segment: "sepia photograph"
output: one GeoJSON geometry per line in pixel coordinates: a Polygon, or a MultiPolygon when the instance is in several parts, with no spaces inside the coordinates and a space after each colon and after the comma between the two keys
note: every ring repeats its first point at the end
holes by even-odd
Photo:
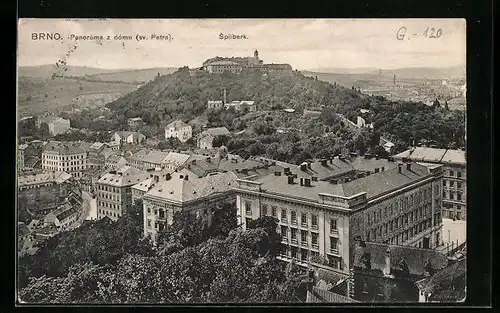
{"type": "Polygon", "coordinates": [[[467,133],[466,20],[458,18],[394,19],[121,19],[19,18],[17,39],[16,298],[17,304],[337,304],[447,304],[467,301],[467,133]]]}

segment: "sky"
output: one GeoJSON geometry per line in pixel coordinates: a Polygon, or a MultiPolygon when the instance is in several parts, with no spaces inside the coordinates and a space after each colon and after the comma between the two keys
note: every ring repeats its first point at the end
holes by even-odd
{"type": "Polygon", "coordinates": [[[132,69],[160,67],[198,67],[206,59],[217,56],[252,56],[255,49],[259,50],[259,57],[266,63],[288,63],[295,69],[302,70],[324,68],[375,68],[390,69],[408,67],[433,67],[466,66],[466,19],[161,19],[20,19],[18,30],[18,65],[23,66],[53,64],[65,57],[68,65],[113,69],[132,69]],[[60,33],[61,40],[33,40],[33,33],[60,33]],[[225,34],[246,35],[246,39],[219,40],[220,33],[225,34]],[[104,40],[77,40],[69,38],[71,34],[79,36],[103,36],[104,40]],[[152,35],[170,35],[171,40],[150,40],[152,35]],[[117,35],[132,36],[132,40],[114,40],[117,35]],[[137,40],[136,35],[146,36],[149,40],[137,40]]]}

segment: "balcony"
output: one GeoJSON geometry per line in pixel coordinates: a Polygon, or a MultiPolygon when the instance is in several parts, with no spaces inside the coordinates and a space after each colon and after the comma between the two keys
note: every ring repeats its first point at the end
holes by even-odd
{"type": "Polygon", "coordinates": [[[330,229],[330,234],[335,236],[338,237],[339,233],[338,234],[338,229],[336,228],[334,229],[330,229]]]}
{"type": "Polygon", "coordinates": [[[312,248],[318,250],[319,248],[319,247],[318,243],[313,243],[311,246],[312,248]]]}
{"type": "Polygon", "coordinates": [[[338,248],[332,249],[334,248],[330,248],[330,249],[329,253],[334,255],[337,256],[339,255],[339,251],[338,248]]]}
{"type": "Polygon", "coordinates": [[[300,245],[304,247],[308,247],[309,246],[307,241],[302,241],[301,240],[300,245]]]}
{"type": "Polygon", "coordinates": [[[311,228],[317,230],[318,228],[318,224],[313,224],[312,223],[311,228]]]}
{"type": "Polygon", "coordinates": [[[292,244],[297,244],[298,242],[297,238],[292,238],[291,241],[292,244]]]}
{"type": "Polygon", "coordinates": [[[292,219],[291,222],[292,225],[297,225],[297,220],[295,219],[296,220],[292,219]]]}

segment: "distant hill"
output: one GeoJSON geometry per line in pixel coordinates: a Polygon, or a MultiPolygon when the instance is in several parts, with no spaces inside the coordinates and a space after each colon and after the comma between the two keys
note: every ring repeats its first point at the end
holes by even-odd
{"type": "MultiPolygon", "coordinates": [[[[18,77],[29,77],[46,78],[50,78],[55,73],[59,73],[63,72],[55,65],[48,64],[50,65],[32,66],[20,66],[18,69],[18,77]]],[[[112,73],[117,72],[124,71],[124,69],[105,69],[89,67],[75,66],[65,66],[66,71],[63,70],[64,76],[70,76],[77,77],[81,76],[98,74],[103,73],[112,73]]]]}
{"type": "Polygon", "coordinates": [[[46,112],[54,112],[62,110],[68,110],[72,107],[99,106],[137,89],[137,85],[133,84],[108,82],[96,82],[70,78],[58,78],[54,79],[35,77],[19,77],[18,82],[18,111],[21,116],[42,114],[46,112]]]}
{"type": "Polygon", "coordinates": [[[81,77],[87,80],[92,80],[113,82],[138,83],[142,83],[151,80],[159,73],[160,75],[164,75],[172,73],[178,69],[176,68],[165,68],[161,67],[157,68],[141,69],[105,69],[89,67],[73,66],[66,66],[64,71],[62,70],[55,65],[43,65],[39,66],[20,66],[18,72],[19,77],[47,78],[51,78],[54,73],[57,73],[65,77],[81,77]]]}
{"type": "MultiPolygon", "coordinates": [[[[450,67],[444,67],[440,68],[430,67],[412,67],[392,69],[381,69],[381,76],[391,76],[395,75],[399,78],[418,79],[448,79],[452,78],[461,79],[466,79],[466,70],[465,66],[454,66],[450,67]]],[[[317,69],[312,69],[304,72],[332,74],[353,75],[379,75],[379,69],[375,68],[321,68],[317,69]]]]}
{"type": "Polygon", "coordinates": [[[149,69],[125,70],[117,72],[107,73],[101,73],[90,75],[89,74],[87,78],[94,80],[111,81],[117,81],[129,83],[142,83],[146,82],[155,78],[158,74],[163,75],[171,74],[177,70],[177,68],[151,68],[149,69]]]}
{"type": "Polygon", "coordinates": [[[226,87],[227,101],[240,100],[252,100],[256,102],[260,110],[268,110],[274,108],[301,108],[326,106],[349,103],[358,99],[361,94],[348,89],[306,76],[299,72],[284,77],[264,76],[259,72],[236,74],[225,73],[220,75],[204,73],[191,76],[186,69],[182,69],[172,74],[160,76],[133,92],[105,106],[126,117],[140,116],[149,121],[149,116],[161,119],[169,119],[173,116],[181,116],[189,120],[205,111],[208,100],[223,100],[223,89],[226,87]]]}

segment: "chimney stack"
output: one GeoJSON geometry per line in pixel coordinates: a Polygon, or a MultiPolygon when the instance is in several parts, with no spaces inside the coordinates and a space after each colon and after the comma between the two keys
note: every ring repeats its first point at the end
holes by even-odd
{"type": "Polygon", "coordinates": [[[307,167],[307,162],[306,164],[305,162],[300,165],[300,170],[302,171],[306,171],[307,167]]]}

